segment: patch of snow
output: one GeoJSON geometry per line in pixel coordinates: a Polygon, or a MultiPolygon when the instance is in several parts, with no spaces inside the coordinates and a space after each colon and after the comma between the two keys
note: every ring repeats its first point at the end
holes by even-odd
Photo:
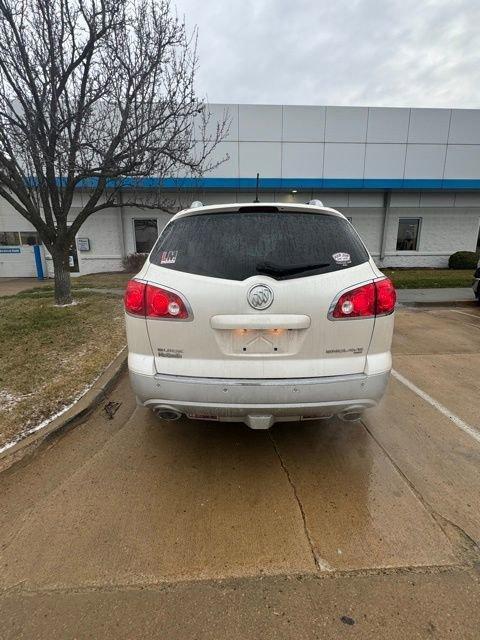
{"type": "MultiPolygon", "coordinates": [[[[111,361],[99,375],[94,378],[92,382],[84,387],[74,398],[72,402],[64,406],[56,413],[50,416],[37,425],[26,429],[18,435],[12,440],[0,447],[0,454],[12,447],[28,436],[41,430],[48,426],[51,422],[65,413],[70,409],[89,391],[104,372],[111,365],[124,349],[124,347],[122,347],[111,361]]],[[[26,397],[32,393],[21,397],[26,397]]],[[[18,402],[20,398],[15,401],[18,402]]]]}
{"type": "Polygon", "coordinates": [[[24,399],[34,395],[33,393],[22,394],[18,395],[14,395],[10,393],[5,390],[0,390],[0,406],[5,409],[11,409],[17,404],[24,399]]]}
{"type": "Polygon", "coordinates": [[[0,403],[3,407],[8,408],[12,406],[13,406],[19,402],[21,398],[12,394],[11,394],[6,391],[2,390],[0,390],[0,403]]]}

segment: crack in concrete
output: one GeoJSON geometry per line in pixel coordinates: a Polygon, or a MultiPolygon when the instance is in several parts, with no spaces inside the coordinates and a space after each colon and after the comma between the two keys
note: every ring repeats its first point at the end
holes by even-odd
{"type": "Polygon", "coordinates": [[[302,518],[304,531],[312,556],[314,564],[317,570],[323,572],[333,572],[334,568],[325,560],[316,553],[313,541],[308,527],[306,515],[295,485],[280,453],[276,443],[269,429],[268,434],[275,452],[279,460],[282,469],[291,488],[302,518]]]}
{"type": "Polygon", "coordinates": [[[384,446],[372,432],[364,421],[359,421],[370,436],[380,448],[397,472],[402,478],[415,496],[421,503],[427,512],[435,521],[451,545],[452,543],[452,537],[447,530],[450,526],[456,533],[458,538],[455,543],[460,541],[461,551],[467,561],[472,565],[476,563],[480,560],[480,547],[476,541],[459,525],[455,523],[442,514],[435,510],[396,462],[384,446]]]}
{"type": "MultiPolygon", "coordinates": [[[[353,577],[364,578],[378,577],[452,574],[466,572],[470,573],[476,569],[469,565],[448,565],[410,566],[398,567],[345,570],[339,570],[305,573],[289,573],[249,574],[238,576],[227,576],[215,578],[191,578],[150,581],[145,581],[110,583],[88,583],[77,585],[59,585],[31,586],[25,585],[25,579],[7,587],[0,587],[0,599],[15,595],[67,594],[96,593],[109,593],[135,591],[168,591],[190,585],[202,584],[223,585],[230,583],[237,583],[252,579],[262,581],[273,579],[296,580],[301,581],[310,579],[321,580],[336,580],[349,579],[353,577]]],[[[473,575],[477,575],[476,571],[473,575]]]]}

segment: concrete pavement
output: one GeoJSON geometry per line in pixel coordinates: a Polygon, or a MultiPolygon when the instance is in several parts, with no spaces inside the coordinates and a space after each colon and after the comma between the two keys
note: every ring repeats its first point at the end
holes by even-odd
{"type": "MultiPolygon", "coordinates": [[[[480,625],[479,550],[480,532],[480,443],[397,379],[392,378],[385,401],[359,424],[334,421],[277,425],[269,432],[249,431],[244,425],[181,421],[166,424],[136,405],[124,377],[108,399],[122,403],[112,420],[100,407],[86,423],[41,447],[37,454],[0,475],[0,612],[3,638],[348,638],[477,638],[480,625]]],[[[401,310],[396,317],[394,368],[428,395],[442,402],[463,423],[479,428],[478,377],[480,366],[480,310],[432,310],[401,310]]]]}
{"type": "Polygon", "coordinates": [[[13,295],[32,288],[48,284],[48,281],[40,281],[35,278],[10,278],[0,277],[0,297],[13,295]]]}

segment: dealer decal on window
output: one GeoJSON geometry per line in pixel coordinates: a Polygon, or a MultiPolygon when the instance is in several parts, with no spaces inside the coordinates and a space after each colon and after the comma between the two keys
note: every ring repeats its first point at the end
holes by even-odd
{"type": "Polygon", "coordinates": [[[178,251],[165,251],[161,253],[160,262],[160,264],[172,264],[176,262],[178,251]]]}
{"type": "Polygon", "coordinates": [[[336,263],[341,265],[346,266],[351,263],[351,258],[350,254],[342,252],[340,252],[333,254],[332,257],[336,263]]]}

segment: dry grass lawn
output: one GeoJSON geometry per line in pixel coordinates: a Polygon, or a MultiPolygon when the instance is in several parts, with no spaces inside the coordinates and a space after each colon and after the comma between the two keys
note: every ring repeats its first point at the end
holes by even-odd
{"type": "Polygon", "coordinates": [[[63,308],[55,307],[51,293],[47,291],[0,298],[0,339],[1,349],[0,372],[0,446],[11,440],[60,410],[68,404],[92,382],[114,358],[126,343],[122,299],[118,296],[80,293],[76,294],[77,305],[63,308]]]}
{"type": "Polygon", "coordinates": [[[386,275],[391,278],[396,288],[402,289],[431,288],[471,287],[473,280],[473,270],[439,269],[432,269],[425,268],[421,269],[381,269],[386,275]]]}

